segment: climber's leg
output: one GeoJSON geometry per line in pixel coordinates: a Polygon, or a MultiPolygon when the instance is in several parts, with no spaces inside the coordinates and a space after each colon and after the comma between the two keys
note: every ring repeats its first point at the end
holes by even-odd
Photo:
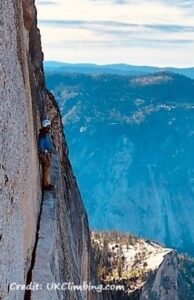
{"type": "Polygon", "coordinates": [[[42,185],[43,189],[48,190],[53,190],[54,188],[54,187],[51,183],[51,154],[47,153],[46,153],[42,156],[41,160],[42,170],[42,185]]]}
{"type": "Polygon", "coordinates": [[[44,188],[48,187],[51,183],[50,182],[50,166],[44,165],[43,166],[43,186],[44,188]]]}
{"type": "Polygon", "coordinates": [[[51,181],[50,177],[51,169],[51,155],[47,153],[45,156],[45,159],[43,165],[42,163],[43,175],[43,188],[47,188],[47,187],[51,186],[51,181]]]}

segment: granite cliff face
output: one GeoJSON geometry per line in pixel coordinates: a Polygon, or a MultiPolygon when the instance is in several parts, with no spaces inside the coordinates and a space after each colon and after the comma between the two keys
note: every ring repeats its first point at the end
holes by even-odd
{"type": "Polygon", "coordinates": [[[23,284],[35,281],[41,284],[70,281],[79,284],[85,281],[96,281],[93,269],[94,265],[91,256],[91,249],[87,217],[71,167],[68,157],[68,151],[66,146],[60,114],[58,108],[52,95],[46,90],[42,63],[43,59],[39,32],[37,28],[36,9],[32,0],[2,0],[0,4],[0,110],[1,117],[0,122],[0,206],[0,299],[49,299],[101,299],[99,295],[85,292],[48,291],[44,288],[40,291],[26,292],[22,290],[16,291],[11,290],[11,283],[15,282],[23,284]],[[49,117],[53,124],[53,137],[58,154],[53,157],[52,177],[56,187],[55,192],[42,194],[40,183],[41,173],[37,152],[37,135],[40,124],[40,120],[45,117],[49,117]]]}

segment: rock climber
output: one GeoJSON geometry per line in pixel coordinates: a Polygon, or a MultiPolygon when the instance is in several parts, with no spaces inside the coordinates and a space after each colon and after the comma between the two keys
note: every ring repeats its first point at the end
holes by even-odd
{"type": "Polygon", "coordinates": [[[42,127],[39,132],[39,136],[38,145],[40,162],[42,166],[42,185],[44,190],[52,190],[55,188],[54,187],[51,183],[50,175],[51,171],[51,154],[55,154],[56,152],[55,148],[50,135],[51,125],[51,121],[47,119],[46,119],[42,121],[42,127]]]}

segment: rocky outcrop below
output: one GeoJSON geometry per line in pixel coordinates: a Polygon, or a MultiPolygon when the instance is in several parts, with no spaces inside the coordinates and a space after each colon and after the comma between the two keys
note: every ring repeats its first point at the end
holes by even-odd
{"type": "Polygon", "coordinates": [[[140,300],[167,300],[194,299],[194,275],[193,270],[194,272],[193,263],[194,263],[193,259],[183,255],[177,254],[174,250],[164,257],[164,259],[157,271],[149,276],[148,280],[143,288],[141,293],[140,300]]]}
{"type": "Polygon", "coordinates": [[[193,299],[194,295],[194,270],[193,266],[194,260],[187,256],[179,254],[172,249],[165,248],[156,243],[138,238],[134,236],[115,232],[110,233],[96,233],[92,232],[92,243],[95,251],[95,255],[98,266],[98,274],[101,279],[103,286],[110,285],[123,286],[123,290],[121,289],[110,291],[104,291],[103,297],[107,300],[178,300],[182,299],[186,300],[193,299]]]}
{"type": "Polygon", "coordinates": [[[60,114],[54,98],[47,90],[45,86],[43,67],[43,54],[41,48],[40,35],[37,25],[36,11],[33,0],[3,0],[0,4],[0,34],[1,38],[0,57],[0,112],[1,116],[0,125],[0,202],[0,299],[42,299],[101,299],[100,294],[84,291],[48,291],[45,287],[45,283],[62,283],[68,281],[81,285],[84,281],[96,283],[95,268],[92,256],[88,223],[87,217],[69,160],[60,114]],[[58,155],[53,157],[53,180],[56,187],[54,192],[41,193],[41,169],[39,165],[37,150],[37,137],[41,119],[46,117],[52,119],[52,134],[58,155]],[[12,283],[27,284],[35,281],[44,287],[38,291],[12,290],[12,283]]]}

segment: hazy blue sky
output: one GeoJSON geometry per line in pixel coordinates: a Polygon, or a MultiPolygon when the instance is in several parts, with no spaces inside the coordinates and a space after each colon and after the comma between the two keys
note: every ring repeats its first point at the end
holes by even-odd
{"type": "Polygon", "coordinates": [[[56,0],[51,1],[41,0],[37,0],[39,23],[41,31],[44,51],[46,60],[54,60],[68,62],[92,62],[101,64],[112,63],[126,63],[139,65],[178,66],[194,66],[194,0],[104,0],[56,0]]]}

